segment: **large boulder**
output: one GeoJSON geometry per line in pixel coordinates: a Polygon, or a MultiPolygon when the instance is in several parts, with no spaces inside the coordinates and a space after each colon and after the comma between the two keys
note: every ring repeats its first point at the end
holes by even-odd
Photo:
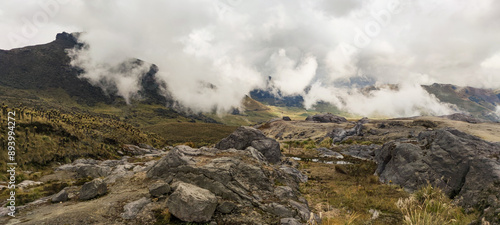
{"type": "Polygon", "coordinates": [[[160,197],[160,196],[168,194],[170,192],[171,188],[169,184],[165,182],[159,182],[155,183],[149,187],[149,192],[152,197],[160,197]]]}
{"type": "Polygon", "coordinates": [[[351,145],[346,149],[342,150],[342,154],[351,156],[360,159],[374,161],[375,153],[380,147],[381,146],[373,144],[369,145],[358,145],[354,144],[356,145],[351,145]]]}
{"type": "Polygon", "coordinates": [[[342,123],[347,122],[347,119],[343,117],[339,116],[330,113],[327,113],[323,114],[317,114],[313,116],[308,116],[306,119],[306,121],[314,121],[322,123],[342,123]]]}
{"type": "Polygon", "coordinates": [[[214,213],[217,206],[217,199],[215,195],[211,192],[205,189],[186,183],[179,183],[176,188],[176,189],[168,199],[167,204],[170,213],[183,221],[190,222],[205,222],[209,221],[212,217],[214,213]]]}
{"type": "Polygon", "coordinates": [[[215,147],[221,150],[226,150],[232,148],[239,150],[245,150],[246,148],[251,146],[259,151],[264,155],[268,162],[272,163],[276,163],[280,162],[282,156],[279,143],[275,140],[271,138],[266,137],[261,131],[251,127],[242,126],[238,128],[231,134],[227,137],[221,140],[215,147]]]}
{"type": "Polygon", "coordinates": [[[86,183],[81,187],[79,198],[81,200],[89,200],[107,193],[107,185],[102,179],[98,178],[86,183]]]}
{"type": "Polygon", "coordinates": [[[52,196],[51,201],[51,202],[56,203],[64,202],[68,200],[69,199],[68,195],[69,196],[66,190],[67,189],[64,189],[62,190],[56,194],[52,196]]]}
{"type": "Polygon", "coordinates": [[[379,163],[376,172],[380,177],[381,181],[388,183],[389,182],[400,185],[411,191],[415,190],[429,182],[434,186],[441,188],[450,198],[455,199],[464,207],[475,207],[480,210],[491,209],[483,211],[485,217],[491,221],[499,222],[500,218],[487,214],[500,208],[500,185],[500,160],[498,156],[500,152],[500,144],[490,143],[475,137],[454,129],[447,128],[434,131],[425,131],[420,133],[417,140],[397,141],[386,143],[381,150],[376,152],[375,160],[379,163]]]}
{"type": "Polygon", "coordinates": [[[364,124],[368,122],[368,118],[363,118],[357,122],[356,123],[354,127],[348,129],[340,128],[335,128],[324,137],[328,137],[332,138],[334,144],[337,143],[341,142],[345,139],[350,136],[363,136],[363,132],[362,131],[364,127],[364,124]]]}

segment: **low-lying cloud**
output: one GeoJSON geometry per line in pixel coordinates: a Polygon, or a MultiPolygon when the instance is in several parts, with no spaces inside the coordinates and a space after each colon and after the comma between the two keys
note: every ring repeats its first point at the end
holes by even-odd
{"type": "MultiPolygon", "coordinates": [[[[241,99],[253,89],[271,89],[284,95],[302,95],[305,99],[305,107],[313,107],[317,101],[329,102],[342,109],[361,115],[411,116],[425,114],[437,115],[450,113],[454,108],[441,103],[418,85],[436,82],[500,89],[500,30],[496,22],[500,19],[500,2],[489,0],[472,1],[430,0],[415,1],[401,0],[347,1],[343,0],[267,1],[217,0],[151,1],[125,0],[73,0],[61,7],[60,11],[45,24],[46,31],[71,27],[74,31],[83,32],[79,39],[90,47],[82,50],[69,52],[73,59],[72,64],[86,70],[82,77],[106,89],[116,91],[127,100],[134,97],[139,90],[138,79],[146,70],[148,64],[158,65],[158,80],[165,83],[172,97],[183,105],[195,111],[227,111],[240,106],[241,99]],[[368,93],[358,90],[365,85],[355,80],[369,80],[379,88],[368,93]],[[138,58],[148,63],[140,66],[134,65],[132,58],[138,58]],[[399,84],[399,89],[384,88],[384,84],[399,84]],[[127,66],[133,69],[126,72],[118,68],[127,66]]],[[[13,10],[4,10],[0,15],[6,22],[2,28],[11,33],[23,25],[23,18],[31,18],[41,1],[26,1],[22,8],[12,0],[8,0],[0,4],[13,10]]],[[[20,47],[5,39],[0,39],[0,48],[20,47]]],[[[40,29],[37,41],[45,35],[51,38],[55,35],[40,29]]]]}
{"type": "Polygon", "coordinates": [[[386,85],[376,86],[374,90],[367,90],[340,88],[333,89],[322,85],[321,83],[314,83],[305,98],[305,106],[308,108],[314,108],[314,104],[319,100],[325,102],[333,104],[338,108],[358,115],[381,117],[407,117],[423,115],[447,115],[457,111],[458,109],[452,105],[448,104],[442,103],[434,96],[425,91],[420,85],[416,84],[403,83],[397,86],[390,86],[386,85]]]}

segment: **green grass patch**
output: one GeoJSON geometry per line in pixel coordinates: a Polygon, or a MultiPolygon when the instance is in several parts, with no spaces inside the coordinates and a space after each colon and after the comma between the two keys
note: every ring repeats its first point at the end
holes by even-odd
{"type": "Polygon", "coordinates": [[[211,145],[216,143],[233,132],[237,127],[218,124],[202,123],[197,123],[175,122],[173,123],[165,123],[144,127],[144,130],[157,134],[165,139],[165,144],[172,145],[181,144],[185,144],[189,145],[193,147],[199,147],[204,146],[211,145]]]}

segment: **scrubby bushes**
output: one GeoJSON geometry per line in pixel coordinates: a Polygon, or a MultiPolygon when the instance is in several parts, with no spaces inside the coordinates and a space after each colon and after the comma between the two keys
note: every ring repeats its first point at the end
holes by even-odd
{"type": "Polygon", "coordinates": [[[429,184],[412,194],[409,198],[399,199],[396,205],[400,209],[404,216],[404,224],[411,225],[426,225],[443,224],[441,225],[450,224],[456,225],[465,224],[469,224],[478,216],[475,214],[466,214],[462,208],[457,206],[439,189],[433,187],[429,184]]]}

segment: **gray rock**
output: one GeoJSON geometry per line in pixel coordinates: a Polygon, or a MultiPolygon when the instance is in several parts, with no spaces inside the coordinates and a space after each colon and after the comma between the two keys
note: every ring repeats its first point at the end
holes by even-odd
{"type": "Polygon", "coordinates": [[[328,137],[332,138],[334,144],[337,143],[341,142],[345,139],[350,136],[361,136],[363,135],[362,131],[364,127],[364,124],[368,122],[368,119],[364,118],[362,119],[361,119],[357,122],[356,123],[354,127],[347,129],[339,128],[335,128],[324,137],[328,137]]]}
{"type": "MultiPolygon", "coordinates": [[[[264,224],[273,224],[279,217],[269,209],[268,200],[274,200],[279,196],[283,196],[283,202],[288,202],[289,199],[300,201],[298,180],[306,181],[307,177],[294,168],[284,165],[289,163],[294,164],[292,160],[282,165],[268,164],[263,160],[260,152],[249,147],[246,151],[232,149],[222,150],[212,148],[192,149],[188,147],[177,147],[168,153],[147,171],[147,177],[151,179],[159,179],[169,184],[174,194],[179,188],[180,184],[188,183],[209,191],[215,195],[220,203],[217,210],[226,223],[235,224],[249,223],[264,224]],[[237,203],[237,208],[230,210],[232,207],[225,207],[231,203],[237,203]],[[275,187],[276,182],[286,185],[281,187],[275,187]],[[234,213],[236,209],[241,215],[235,217],[234,213]],[[255,210],[261,214],[254,214],[255,210]],[[228,214],[222,213],[232,211],[228,214]]],[[[296,210],[289,208],[292,212],[296,214],[296,210]]]]}
{"type": "Polygon", "coordinates": [[[256,149],[262,153],[266,158],[268,162],[272,163],[276,163],[280,162],[281,158],[280,144],[276,140],[266,137],[261,131],[251,127],[245,127],[243,126],[238,128],[231,134],[216,144],[216,148],[219,149],[224,150],[232,148],[240,150],[243,150],[250,146],[254,147],[256,149]]]}
{"type": "Polygon", "coordinates": [[[344,128],[335,128],[325,136],[332,138],[333,143],[338,143],[345,139],[348,135],[344,128]]]}
{"type": "Polygon", "coordinates": [[[106,183],[106,184],[110,184],[115,183],[118,179],[126,177],[131,176],[134,174],[132,171],[127,171],[134,165],[130,164],[126,164],[124,165],[118,165],[111,173],[111,174],[104,179],[106,183]]]}
{"type": "Polygon", "coordinates": [[[298,212],[298,214],[303,221],[309,221],[311,213],[308,206],[305,204],[300,203],[293,200],[289,200],[290,205],[298,212]]]}
{"type": "Polygon", "coordinates": [[[347,122],[347,119],[343,117],[337,116],[330,113],[325,113],[327,114],[317,114],[313,116],[308,116],[306,119],[306,121],[314,121],[324,123],[340,123],[347,122]]]}
{"type": "Polygon", "coordinates": [[[274,195],[280,199],[280,200],[284,200],[292,198],[295,196],[291,187],[287,186],[277,186],[274,191],[274,195]]]}
{"type": "Polygon", "coordinates": [[[107,193],[107,187],[105,182],[99,178],[97,178],[92,181],[85,183],[82,187],[80,191],[79,199],[82,200],[89,200],[107,193]]]}
{"type": "Polygon", "coordinates": [[[67,189],[63,189],[52,197],[51,202],[56,203],[60,202],[64,202],[68,200],[69,198],[68,199],[68,194],[66,190],[67,189]]]}
{"type": "Polygon", "coordinates": [[[215,147],[218,149],[224,150],[228,149],[233,148],[240,150],[244,150],[245,149],[249,146],[251,146],[251,142],[254,140],[259,140],[268,138],[261,132],[261,131],[251,127],[247,127],[243,126],[238,128],[235,131],[227,137],[218,142],[215,147]]]}
{"type": "Polygon", "coordinates": [[[94,165],[80,165],[82,166],[78,166],[72,171],[75,172],[81,177],[90,177],[94,178],[103,177],[107,176],[111,174],[111,168],[106,166],[94,165]]]}
{"type": "Polygon", "coordinates": [[[145,206],[151,202],[149,198],[144,197],[140,199],[129,203],[124,206],[124,211],[121,216],[124,219],[131,220],[129,219],[134,219],[137,215],[143,208],[145,206]]]}
{"type": "Polygon", "coordinates": [[[300,223],[297,219],[293,218],[283,218],[280,220],[280,224],[283,225],[302,225],[302,223],[300,223]]]}
{"type": "Polygon", "coordinates": [[[335,152],[329,149],[323,147],[315,149],[320,153],[320,157],[326,157],[330,158],[343,159],[344,157],[343,155],[337,152],[335,152]]]}
{"type": "Polygon", "coordinates": [[[270,138],[265,138],[267,139],[255,140],[251,142],[251,146],[253,147],[263,154],[267,161],[271,163],[279,163],[281,160],[281,156],[282,156],[279,143],[275,140],[270,138]]]}
{"type": "Polygon", "coordinates": [[[252,146],[248,146],[250,147],[246,148],[246,151],[250,152],[253,158],[254,158],[258,161],[261,162],[265,162],[267,161],[263,154],[259,151],[253,147],[252,146]]]}
{"type": "Polygon", "coordinates": [[[232,212],[238,206],[232,202],[227,201],[223,202],[217,206],[217,211],[222,213],[224,214],[228,214],[232,212]]]}
{"type": "Polygon", "coordinates": [[[281,170],[292,177],[298,182],[302,182],[303,183],[307,182],[308,178],[307,175],[304,174],[299,171],[298,169],[286,166],[281,166],[280,169],[281,170]]]}
{"type": "Polygon", "coordinates": [[[186,149],[190,147],[184,146],[176,146],[173,150],[169,151],[166,156],[160,159],[151,169],[147,171],[147,177],[162,177],[164,178],[168,176],[165,172],[169,171],[170,168],[174,168],[178,167],[182,165],[191,165],[196,163],[193,157],[188,154],[189,150],[187,152],[186,149]]]}
{"type": "Polygon", "coordinates": [[[209,221],[212,217],[216,208],[217,204],[217,199],[215,195],[209,191],[193,185],[185,183],[179,183],[175,191],[170,196],[167,201],[167,205],[169,212],[176,217],[183,221],[190,222],[205,222],[209,221]]]}
{"type": "Polygon", "coordinates": [[[154,150],[154,148],[153,147],[149,145],[144,143],[140,143],[139,145],[138,143],[138,147],[145,149],[154,150]]]}
{"type": "Polygon", "coordinates": [[[381,147],[373,144],[368,146],[364,145],[351,145],[346,149],[342,151],[342,154],[351,156],[359,159],[368,160],[374,161],[375,157],[375,152],[381,147]]]}
{"type": "Polygon", "coordinates": [[[283,205],[276,203],[272,203],[267,206],[269,212],[279,217],[283,218],[290,217],[294,217],[297,213],[293,210],[290,209],[283,205]]]}
{"type": "Polygon", "coordinates": [[[151,148],[143,148],[138,146],[132,145],[123,145],[122,150],[125,154],[134,155],[142,155],[151,153],[151,151],[152,147],[150,145],[151,148]]]}
{"type": "Polygon", "coordinates": [[[287,116],[283,116],[282,120],[283,118],[283,121],[292,121],[291,118],[287,116]]]}
{"type": "MultiPolygon", "coordinates": [[[[484,141],[478,138],[450,128],[431,131],[425,131],[420,133],[417,140],[402,142],[393,141],[385,144],[380,151],[377,151],[375,159],[378,164],[377,172],[382,182],[390,182],[400,185],[411,191],[416,190],[429,182],[434,186],[441,188],[451,199],[457,199],[459,204],[467,208],[471,207],[486,208],[485,206],[500,208],[500,204],[496,203],[491,204],[487,203],[489,194],[493,192],[496,198],[500,198],[500,192],[498,184],[500,184],[500,160],[493,155],[500,153],[500,145],[484,141]]],[[[488,216],[487,220],[493,220],[488,216]]]]}
{"type": "Polygon", "coordinates": [[[149,188],[149,192],[152,197],[160,197],[160,196],[168,194],[171,190],[170,186],[168,183],[162,182],[152,184],[149,188]]]}

